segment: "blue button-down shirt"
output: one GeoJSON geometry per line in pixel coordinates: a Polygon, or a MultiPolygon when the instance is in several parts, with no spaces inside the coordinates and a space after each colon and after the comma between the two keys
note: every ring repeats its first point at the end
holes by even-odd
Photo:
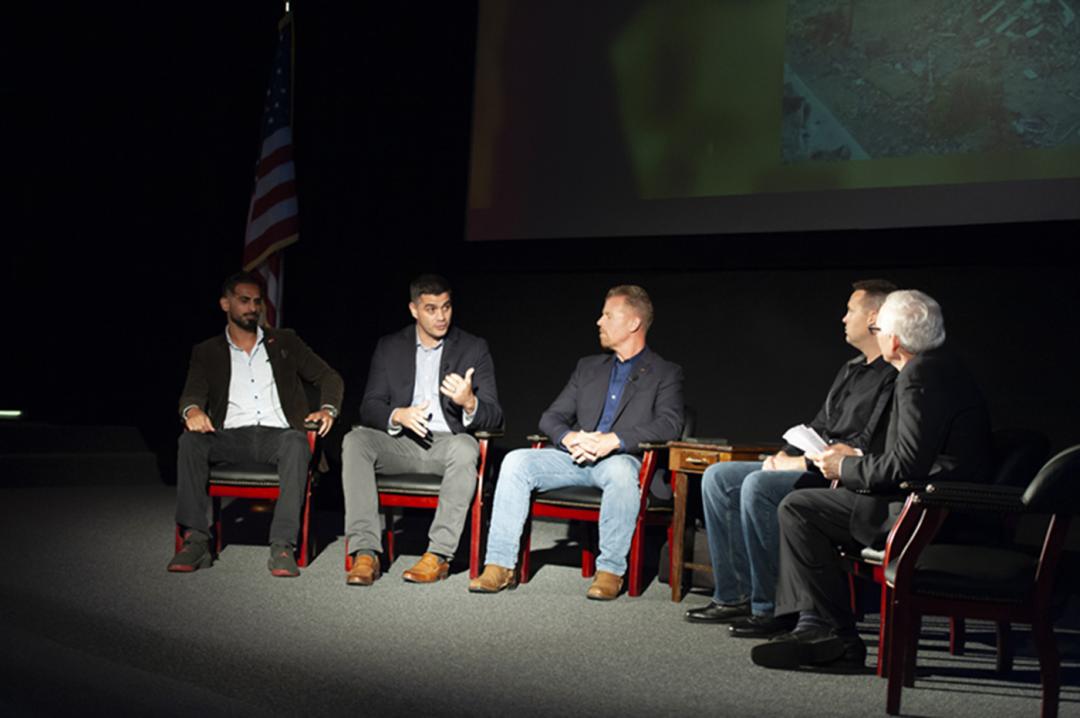
{"type": "Polygon", "coordinates": [[[595,431],[606,433],[611,431],[625,386],[635,369],[637,363],[644,353],[644,349],[632,357],[624,361],[615,358],[605,399],[604,408],[595,431]]]}

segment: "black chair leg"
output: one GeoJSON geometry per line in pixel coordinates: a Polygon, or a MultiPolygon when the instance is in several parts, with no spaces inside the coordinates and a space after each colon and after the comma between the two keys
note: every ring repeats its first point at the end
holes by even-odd
{"type": "MultiPolygon", "coordinates": [[[[909,634],[905,655],[905,659],[902,667],[903,673],[903,683],[904,687],[914,687],[917,654],[921,632],[922,616],[916,613],[911,613],[907,627],[909,634]]],[[[893,669],[900,669],[900,666],[894,666],[893,669]]]]}
{"type": "Polygon", "coordinates": [[[997,621],[996,626],[997,649],[996,662],[996,669],[999,674],[1005,675],[1010,673],[1013,667],[1014,645],[1013,645],[1010,622],[1005,621],[997,621]]]}

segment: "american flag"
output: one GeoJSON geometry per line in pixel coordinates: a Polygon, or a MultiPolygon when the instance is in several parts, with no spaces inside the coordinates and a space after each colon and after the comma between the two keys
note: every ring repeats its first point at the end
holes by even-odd
{"type": "Polygon", "coordinates": [[[291,81],[293,65],[293,33],[291,13],[287,13],[278,26],[278,44],[269,85],[266,94],[263,115],[261,152],[256,166],[255,185],[249,208],[243,255],[244,270],[260,272],[266,282],[266,322],[272,326],[280,326],[283,271],[282,249],[298,241],[298,211],[291,124],[291,81]]]}

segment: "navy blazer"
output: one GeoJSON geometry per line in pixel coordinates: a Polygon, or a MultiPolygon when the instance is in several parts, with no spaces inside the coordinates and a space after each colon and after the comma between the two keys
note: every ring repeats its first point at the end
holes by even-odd
{"type": "MultiPolygon", "coordinates": [[[[684,419],[684,408],[682,388],[683,372],[679,365],[665,360],[650,349],[645,348],[623,390],[611,431],[618,435],[627,453],[639,453],[638,444],[644,442],[666,442],[680,437],[684,419]]],[[[540,419],[540,430],[556,443],[567,431],[595,431],[602,413],[614,363],[614,354],[587,356],[580,360],[567,385],[540,419]]]]}
{"type": "Polygon", "coordinates": [[[972,482],[989,481],[992,457],[989,415],[982,394],[968,371],[954,356],[940,348],[918,354],[905,366],[896,379],[891,414],[883,452],[859,457],[846,457],[841,464],[841,482],[844,487],[862,494],[853,509],[850,526],[853,537],[868,546],[882,545],[902,505],[897,495],[900,482],[929,480],[972,482]]]}
{"type": "MultiPolygon", "coordinates": [[[[416,350],[417,336],[415,324],[411,324],[401,330],[383,337],[379,340],[372,358],[369,374],[360,408],[360,418],[363,425],[384,431],[389,426],[389,417],[395,408],[412,406],[416,368],[416,350]]],[[[472,380],[474,392],[478,399],[477,411],[468,431],[502,429],[503,413],[498,399],[493,361],[485,340],[452,326],[444,338],[440,368],[440,379],[453,372],[463,376],[469,368],[475,368],[472,380]]],[[[447,423],[454,434],[467,431],[462,422],[463,409],[440,393],[440,405],[447,423]]]]}

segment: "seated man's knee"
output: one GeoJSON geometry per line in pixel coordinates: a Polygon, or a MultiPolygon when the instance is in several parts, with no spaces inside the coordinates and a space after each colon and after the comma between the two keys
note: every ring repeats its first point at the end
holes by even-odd
{"type": "Polygon", "coordinates": [[[365,427],[356,427],[347,433],[343,439],[342,447],[343,457],[359,459],[374,459],[376,451],[371,438],[372,430],[365,427]]]}
{"type": "Polygon", "coordinates": [[[731,497],[737,497],[741,491],[745,475],[734,464],[727,462],[719,462],[709,466],[703,475],[702,482],[702,493],[705,500],[712,502],[726,502],[731,497]]]}
{"type": "Polygon", "coordinates": [[[477,440],[468,434],[458,434],[450,437],[447,449],[447,460],[448,464],[475,464],[479,456],[479,446],[477,440]]]}
{"type": "Polygon", "coordinates": [[[180,456],[195,455],[208,452],[211,434],[207,434],[191,431],[185,431],[178,439],[178,452],[180,456]]]}
{"type": "Polygon", "coordinates": [[[515,449],[506,455],[501,464],[498,481],[516,481],[524,479],[527,475],[526,467],[529,461],[532,449],[515,449]]]}
{"type": "Polygon", "coordinates": [[[306,434],[297,430],[291,429],[286,429],[281,438],[281,443],[282,453],[296,453],[306,455],[310,455],[310,448],[306,434]]]}
{"type": "Polygon", "coordinates": [[[771,472],[759,471],[754,471],[747,475],[742,485],[741,492],[742,504],[747,505],[759,503],[765,497],[768,483],[772,477],[769,476],[771,472]]]}
{"type": "Polygon", "coordinates": [[[608,487],[621,491],[632,491],[636,493],[639,487],[639,478],[640,466],[638,462],[629,456],[625,455],[617,455],[603,460],[606,464],[604,468],[608,487]]]}
{"type": "Polygon", "coordinates": [[[808,509],[808,505],[807,501],[810,497],[808,491],[793,491],[783,498],[780,502],[778,508],[778,512],[781,522],[788,521],[801,521],[801,518],[808,509]]]}

